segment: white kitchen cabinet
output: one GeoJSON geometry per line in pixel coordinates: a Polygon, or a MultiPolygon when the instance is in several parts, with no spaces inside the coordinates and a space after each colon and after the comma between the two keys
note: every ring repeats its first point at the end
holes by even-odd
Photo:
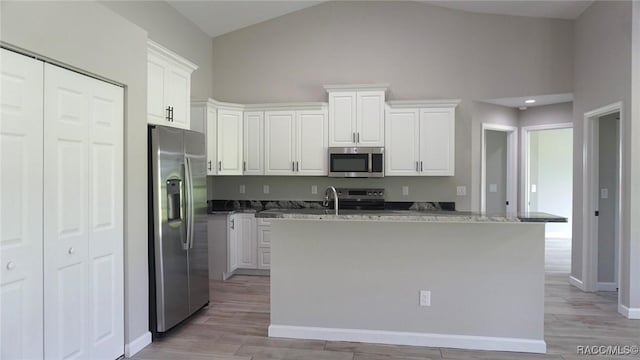
{"type": "Polygon", "coordinates": [[[227,233],[227,238],[228,242],[227,247],[228,251],[227,262],[228,266],[227,269],[228,273],[232,273],[234,271],[238,268],[238,252],[239,230],[239,223],[238,214],[233,214],[228,217],[229,223],[229,227],[227,233]]]}
{"type": "Polygon", "coordinates": [[[244,111],[243,134],[243,175],[264,175],[264,112],[260,111],[244,111]]]}
{"type": "Polygon", "coordinates": [[[148,39],[147,46],[148,51],[147,66],[147,113],[148,123],[152,124],[170,126],[185,129],[190,129],[190,100],[191,74],[197,69],[196,65],[173,52],[148,39]]]}
{"type": "Polygon", "coordinates": [[[217,110],[215,104],[210,101],[193,101],[191,108],[191,126],[192,130],[202,132],[205,134],[207,151],[207,175],[216,175],[218,170],[217,147],[217,110]]]}
{"type": "MultiPolygon", "coordinates": [[[[270,269],[270,262],[271,228],[270,223],[258,222],[257,231],[257,243],[258,247],[257,268],[260,269],[270,269]]],[[[262,218],[257,220],[263,220],[262,218]]]]}
{"type": "Polygon", "coordinates": [[[265,175],[299,175],[320,176],[327,175],[327,148],[328,144],[327,135],[328,125],[326,109],[322,108],[316,110],[280,111],[265,111],[265,175]]]}
{"type": "Polygon", "coordinates": [[[385,101],[386,85],[371,85],[345,86],[340,85],[336,86],[324,86],[329,94],[329,146],[334,147],[350,146],[375,147],[384,147],[385,138],[384,134],[385,128],[385,101]]]}
{"type": "Polygon", "coordinates": [[[271,261],[271,253],[270,248],[259,248],[258,251],[258,263],[257,268],[265,270],[270,269],[271,261]]]}
{"type": "Polygon", "coordinates": [[[243,111],[219,108],[217,112],[217,175],[243,175],[243,111]]]}
{"type": "Polygon", "coordinates": [[[257,236],[255,218],[254,214],[238,214],[237,218],[238,220],[238,237],[237,242],[238,246],[238,250],[237,254],[238,258],[238,268],[253,269],[257,268],[257,241],[256,234],[257,236]]]}
{"type": "Polygon", "coordinates": [[[453,176],[455,172],[455,108],[460,100],[442,100],[440,101],[400,101],[390,102],[386,112],[387,121],[385,127],[386,144],[385,151],[385,176],[453,176]]]}
{"type": "Polygon", "coordinates": [[[49,64],[2,49],[2,92],[0,133],[2,149],[1,173],[11,175],[2,179],[2,208],[16,211],[2,211],[0,299],[2,331],[0,345],[2,358],[118,358],[124,353],[123,174],[123,133],[124,93],[123,88],[49,64]]]}
{"type": "Polygon", "coordinates": [[[270,268],[270,239],[271,223],[262,219],[256,219],[254,213],[240,213],[229,215],[227,235],[227,272],[229,276],[243,270],[266,270],[270,268]]]}

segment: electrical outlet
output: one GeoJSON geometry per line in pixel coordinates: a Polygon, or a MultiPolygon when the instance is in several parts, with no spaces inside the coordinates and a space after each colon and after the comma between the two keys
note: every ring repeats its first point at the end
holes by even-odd
{"type": "Polygon", "coordinates": [[[265,194],[269,194],[270,192],[270,186],[268,185],[263,185],[263,193],[265,194]]]}
{"type": "Polygon", "coordinates": [[[601,188],[600,193],[601,200],[602,199],[608,199],[608,188],[601,188]]]}
{"type": "Polygon", "coordinates": [[[458,186],[457,189],[457,196],[466,196],[467,194],[467,190],[466,186],[458,186]]]}
{"type": "Polygon", "coordinates": [[[311,192],[312,194],[316,194],[318,193],[318,189],[317,185],[312,185],[311,188],[311,192]]]}
{"type": "Polygon", "coordinates": [[[427,290],[421,290],[419,293],[419,302],[420,306],[431,306],[431,292],[427,290]]]}
{"type": "Polygon", "coordinates": [[[239,187],[239,193],[241,194],[245,194],[246,192],[246,188],[244,184],[241,184],[239,187]]]}
{"type": "Polygon", "coordinates": [[[402,195],[404,196],[408,196],[409,194],[409,187],[405,185],[406,186],[402,186],[402,195]]]}

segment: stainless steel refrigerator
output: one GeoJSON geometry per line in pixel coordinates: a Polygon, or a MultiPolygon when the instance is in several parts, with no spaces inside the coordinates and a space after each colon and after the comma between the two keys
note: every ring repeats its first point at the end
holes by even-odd
{"type": "Polygon", "coordinates": [[[160,126],[149,126],[149,250],[150,302],[150,329],[154,337],[172,328],[209,303],[207,223],[206,143],[204,134],[192,131],[160,126]]]}

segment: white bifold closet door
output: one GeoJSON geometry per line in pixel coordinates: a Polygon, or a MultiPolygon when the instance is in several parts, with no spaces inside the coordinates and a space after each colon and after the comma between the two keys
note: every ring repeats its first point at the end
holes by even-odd
{"type": "Polygon", "coordinates": [[[119,87],[45,63],[44,68],[44,343],[44,356],[48,359],[114,359],[123,354],[124,331],[123,316],[123,89],[119,87]]]}
{"type": "Polygon", "coordinates": [[[16,53],[0,49],[0,169],[0,307],[0,359],[35,359],[43,357],[43,322],[42,241],[43,161],[42,156],[43,146],[43,63],[16,53]]]}

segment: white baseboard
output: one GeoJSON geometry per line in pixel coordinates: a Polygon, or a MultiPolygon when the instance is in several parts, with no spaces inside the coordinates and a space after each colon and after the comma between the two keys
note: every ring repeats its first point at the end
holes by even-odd
{"type": "Polygon", "coordinates": [[[152,334],[148,331],[134,340],[127,344],[125,344],[125,358],[129,358],[133,356],[144,348],[152,342],[152,334]]]}
{"type": "Polygon", "coordinates": [[[571,239],[572,237],[571,232],[546,232],[545,235],[546,238],[552,238],[567,239],[571,239]]]}
{"type": "Polygon", "coordinates": [[[270,325],[268,333],[270,337],[323,340],[328,341],[345,341],[400,345],[439,347],[480,350],[508,351],[538,353],[546,353],[546,344],[544,340],[513,338],[475,336],[406,332],[372,330],[306,327],[283,325],[270,325]]]}
{"type": "Polygon", "coordinates": [[[585,288],[583,281],[578,279],[573,276],[569,276],[569,284],[574,286],[583,291],[586,291],[585,288]]]}
{"type": "Polygon", "coordinates": [[[625,306],[619,303],[618,308],[618,312],[624,316],[629,319],[640,320],[640,308],[630,308],[625,306]]]}
{"type": "Polygon", "coordinates": [[[600,282],[596,283],[596,291],[613,292],[617,291],[618,287],[618,285],[614,282],[600,282]]]}

